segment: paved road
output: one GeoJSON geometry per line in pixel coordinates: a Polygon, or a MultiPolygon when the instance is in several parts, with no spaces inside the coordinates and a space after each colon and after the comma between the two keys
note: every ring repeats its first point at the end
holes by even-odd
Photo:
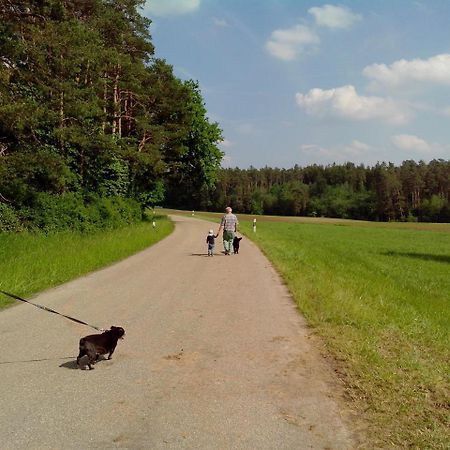
{"type": "Polygon", "coordinates": [[[39,295],[35,301],[99,326],[120,325],[127,330],[125,340],[120,341],[112,360],[99,362],[92,371],[78,370],[75,363],[79,338],[93,331],[88,328],[25,304],[0,312],[0,448],[5,449],[322,449],[351,449],[356,447],[342,402],[340,388],[327,364],[322,360],[304,323],[275,272],[257,248],[244,238],[239,255],[207,257],[204,241],[211,224],[191,218],[174,217],[176,229],[173,234],[153,247],[112,266],[39,295]]]}

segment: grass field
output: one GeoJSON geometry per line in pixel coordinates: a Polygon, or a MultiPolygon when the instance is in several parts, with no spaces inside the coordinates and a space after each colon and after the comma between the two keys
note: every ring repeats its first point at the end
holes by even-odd
{"type": "MultiPolygon", "coordinates": [[[[55,286],[124,258],[155,243],[170,233],[174,225],[164,217],[156,217],[157,226],[154,231],[149,221],[123,228],[103,231],[87,234],[64,232],[46,235],[37,233],[0,233],[0,289],[25,297],[53,286],[55,286]]],[[[0,309],[14,302],[0,293],[0,309]]]]}
{"type": "MultiPolygon", "coordinates": [[[[252,232],[251,217],[240,216],[242,231],[257,243],[282,275],[302,312],[334,357],[337,372],[343,380],[351,402],[370,425],[368,432],[370,443],[362,448],[396,448],[449,449],[450,401],[449,378],[450,368],[450,224],[386,224],[326,219],[295,220],[257,217],[257,233],[252,232]]],[[[196,216],[217,220],[217,215],[195,213],[196,216]]],[[[240,249],[245,253],[245,240],[240,249]]]]}

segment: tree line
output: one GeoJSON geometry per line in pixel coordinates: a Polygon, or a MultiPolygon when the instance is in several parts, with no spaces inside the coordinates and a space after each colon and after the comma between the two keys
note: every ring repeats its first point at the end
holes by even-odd
{"type": "Polygon", "coordinates": [[[298,166],[288,169],[269,168],[225,169],[220,171],[216,190],[209,196],[203,198],[203,203],[198,207],[221,210],[225,204],[231,204],[236,211],[254,214],[320,216],[383,221],[417,221],[450,222],[450,161],[439,159],[428,163],[408,160],[397,166],[391,163],[379,163],[372,167],[350,163],[324,166],[320,165],[313,165],[302,168],[298,166]]]}
{"type": "Polygon", "coordinates": [[[66,226],[84,229],[139,220],[146,206],[161,205],[193,209],[221,210],[230,203],[236,211],[257,214],[303,215],[378,220],[450,221],[450,161],[434,160],[429,163],[406,161],[399,166],[383,163],[368,167],[351,164],[306,167],[249,169],[219,169],[223,155],[217,145],[223,139],[218,123],[210,123],[198,83],[192,80],[182,81],[174,75],[172,67],[164,60],[154,57],[154,49],[149,30],[151,21],[139,14],[145,0],[1,0],[0,5],[0,231],[25,228],[60,229],[66,226]]]}
{"type": "Polygon", "coordinates": [[[144,0],[1,0],[0,5],[0,210],[4,223],[6,216],[24,223],[35,223],[40,211],[59,207],[68,214],[77,204],[80,214],[88,214],[89,207],[98,203],[118,211],[127,204],[146,206],[156,204],[164,200],[194,201],[214,188],[223,154],[217,146],[222,137],[218,124],[209,121],[198,83],[192,80],[182,81],[175,76],[171,66],[163,60],[154,57],[154,48],[149,31],[150,21],[139,13],[144,0]],[[107,202],[98,199],[123,199],[107,202]]]}

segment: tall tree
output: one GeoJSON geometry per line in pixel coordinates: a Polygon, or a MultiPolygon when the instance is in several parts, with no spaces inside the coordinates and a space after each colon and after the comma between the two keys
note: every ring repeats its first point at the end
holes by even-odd
{"type": "Polygon", "coordinates": [[[206,198],[215,182],[222,155],[215,144],[221,139],[220,128],[208,120],[198,84],[179,80],[165,61],[153,58],[154,49],[149,32],[150,21],[139,14],[145,0],[4,0],[0,5],[0,168],[3,174],[7,167],[11,174],[0,179],[0,193],[8,194],[19,208],[23,203],[32,206],[35,195],[20,195],[28,187],[30,192],[45,192],[56,195],[71,191],[86,195],[93,193],[102,196],[132,196],[147,205],[163,201],[166,188],[183,194],[186,200],[206,198]],[[54,177],[43,176],[53,171],[54,177]]]}
{"type": "Polygon", "coordinates": [[[187,105],[188,115],[187,133],[182,138],[183,149],[179,164],[174,167],[170,175],[169,188],[170,195],[167,201],[177,206],[184,206],[190,208],[196,205],[208,206],[209,195],[217,180],[217,174],[223,155],[217,144],[223,139],[221,130],[217,124],[209,121],[198,83],[192,81],[188,81],[183,84],[188,93],[188,101],[187,105]]]}

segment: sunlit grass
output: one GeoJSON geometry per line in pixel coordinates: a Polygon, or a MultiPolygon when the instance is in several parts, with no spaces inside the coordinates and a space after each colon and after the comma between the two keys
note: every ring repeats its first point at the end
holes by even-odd
{"type": "MultiPolygon", "coordinates": [[[[450,233],[450,223],[444,223],[408,222],[379,222],[358,220],[334,218],[318,217],[290,216],[264,216],[245,214],[240,214],[237,212],[239,218],[242,222],[251,221],[256,217],[258,224],[260,221],[267,222],[278,222],[299,223],[319,225],[330,225],[353,226],[364,228],[386,228],[391,230],[396,229],[421,230],[428,231],[440,231],[450,233]]],[[[209,219],[217,221],[223,216],[224,212],[209,212],[195,211],[194,218],[200,218],[209,219]]],[[[192,216],[192,211],[187,211],[171,209],[160,209],[165,214],[182,214],[192,216]]]]}
{"type": "MultiPolygon", "coordinates": [[[[20,296],[26,296],[60,284],[124,258],[153,244],[169,234],[173,229],[173,224],[164,217],[156,217],[157,227],[153,230],[151,223],[145,222],[119,229],[105,230],[87,234],[76,233],[67,231],[48,235],[37,233],[20,233],[14,234],[0,233],[0,289],[14,293],[20,296]]],[[[0,307],[4,307],[15,301],[0,294],[0,307]]]]}
{"type": "Polygon", "coordinates": [[[342,366],[349,393],[373,423],[372,436],[377,444],[383,446],[421,448],[447,448],[448,444],[450,349],[450,235],[446,233],[408,230],[365,228],[354,226],[317,225],[259,222],[256,234],[252,235],[250,223],[243,223],[241,227],[261,247],[283,276],[307,320],[325,338],[327,346],[342,366]]]}

